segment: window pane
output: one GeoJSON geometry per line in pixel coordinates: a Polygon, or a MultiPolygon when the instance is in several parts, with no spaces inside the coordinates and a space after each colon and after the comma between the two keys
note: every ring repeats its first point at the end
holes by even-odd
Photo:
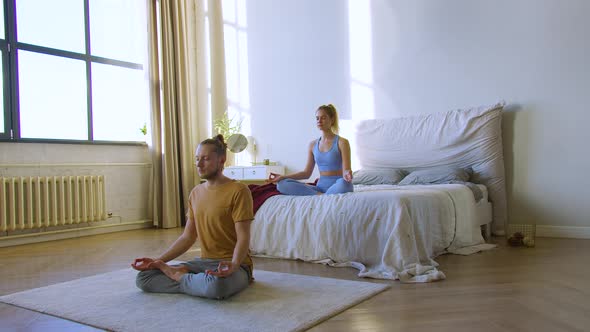
{"type": "Polygon", "coordinates": [[[239,102],[239,74],[238,61],[237,38],[237,32],[235,28],[226,24],[224,27],[224,40],[225,54],[226,76],[227,99],[234,102],[239,102]]]}
{"type": "MultiPolygon", "coordinates": [[[[4,110],[5,112],[4,105],[4,84],[3,79],[0,79],[0,133],[4,133],[5,126],[4,117],[4,110]]],[[[3,67],[4,63],[5,62],[3,60],[4,56],[3,52],[0,52],[0,66],[2,66],[2,72],[4,72],[5,68],[3,67]]]]}
{"type": "Polygon", "coordinates": [[[147,51],[147,24],[146,1],[130,0],[92,0],[90,3],[90,25],[91,53],[97,56],[138,63],[145,63],[147,51]]]}
{"type": "Polygon", "coordinates": [[[238,48],[239,70],[240,98],[239,102],[241,107],[246,108],[250,108],[249,91],[249,76],[248,57],[247,36],[246,32],[242,31],[238,31],[238,42],[239,40],[238,48]]]}
{"type": "Polygon", "coordinates": [[[4,21],[5,20],[4,15],[4,8],[3,4],[1,5],[0,6],[0,37],[1,39],[5,39],[4,21]]]}
{"type": "Polygon", "coordinates": [[[149,129],[149,100],[148,83],[144,71],[113,66],[104,64],[92,63],[93,94],[93,118],[94,140],[123,141],[145,141],[145,137],[140,129],[145,125],[149,129]]]}
{"type": "Polygon", "coordinates": [[[222,0],[222,16],[224,21],[232,23],[236,23],[236,0],[222,0]]]}
{"type": "MultiPolygon", "coordinates": [[[[209,34],[210,36],[209,25],[209,18],[205,16],[205,56],[207,76],[207,86],[210,91],[211,89],[211,70],[210,51],[210,41],[209,34]]],[[[207,3],[207,1],[204,2],[207,3]]]]}
{"type": "Polygon", "coordinates": [[[71,139],[88,140],[87,119],[86,67],[83,61],[19,50],[18,59],[20,119],[21,137],[28,138],[71,139]]]}
{"type": "Polygon", "coordinates": [[[42,1],[38,0],[16,0],[17,22],[17,27],[18,41],[20,42],[81,53],[85,53],[84,12],[84,1],[78,0],[42,1]]]}
{"type": "Polygon", "coordinates": [[[246,27],[247,25],[246,5],[245,0],[238,0],[237,3],[238,18],[237,22],[239,27],[246,27]]]}

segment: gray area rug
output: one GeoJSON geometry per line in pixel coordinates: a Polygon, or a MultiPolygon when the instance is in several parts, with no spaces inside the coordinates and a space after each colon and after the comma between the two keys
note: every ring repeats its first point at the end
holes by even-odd
{"type": "Polygon", "coordinates": [[[361,281],[353,281],[255,270],[255,281],[249,288],[229,299],[221,301],[204,299],[181,294],[162,294],[144,293],[135,287],[135,277],[137,272],[131,269],[126,269],[16,293],[0,297],[0,301],[62,318],[113,331],[298,331],[307,329],[386,289],[390,285],[361,281]]]}

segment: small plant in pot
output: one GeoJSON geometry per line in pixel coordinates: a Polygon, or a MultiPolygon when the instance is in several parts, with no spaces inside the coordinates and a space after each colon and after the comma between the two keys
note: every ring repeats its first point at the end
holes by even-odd
{"type": "MultiPolygon", "coordinates": [[[[214,128],[217,133],[223,135],[225,141],[232,135],[240,132],[243,120],[241,117],[235,116],[230,117],[228,111],[226,110],[221,118],[213,122],[214,128]]],[[[235,162],[235,157],[234,153],[228,150],[227,155],[226,166],[232,166],[235,162]]]]}

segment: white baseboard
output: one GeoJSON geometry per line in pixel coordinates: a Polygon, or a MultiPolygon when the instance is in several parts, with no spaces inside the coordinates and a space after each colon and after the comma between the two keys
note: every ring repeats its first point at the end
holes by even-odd
{"type": "Polygon", "coordinates": [[[536,225],[536,237],[546,237],[565,238],[586,239],[590,239],[590,227],[584,226],[558,226],[540,225],[536,225]]]}
{"type": "Polygon", "coordinates": [[[127,222],[101,225],[86,227],[66,229],[54,231],[33,233],[7,236],[0,236],[0,248],[5,247],[26,244],[50,241],[88,236],[116,232],[154,227],[152,220],[138,220],[140,221],[127,222]]]}

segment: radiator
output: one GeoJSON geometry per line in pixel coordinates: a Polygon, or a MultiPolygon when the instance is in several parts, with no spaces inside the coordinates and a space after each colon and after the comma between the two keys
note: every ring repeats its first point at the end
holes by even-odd
{"type": "Polygon", "coordinates": [[[0,177],[0,228],[1,232],[66,225],[105,220],[106,218],[106,200],[104,176],[85,176],[15,177],[0,177]]]}

